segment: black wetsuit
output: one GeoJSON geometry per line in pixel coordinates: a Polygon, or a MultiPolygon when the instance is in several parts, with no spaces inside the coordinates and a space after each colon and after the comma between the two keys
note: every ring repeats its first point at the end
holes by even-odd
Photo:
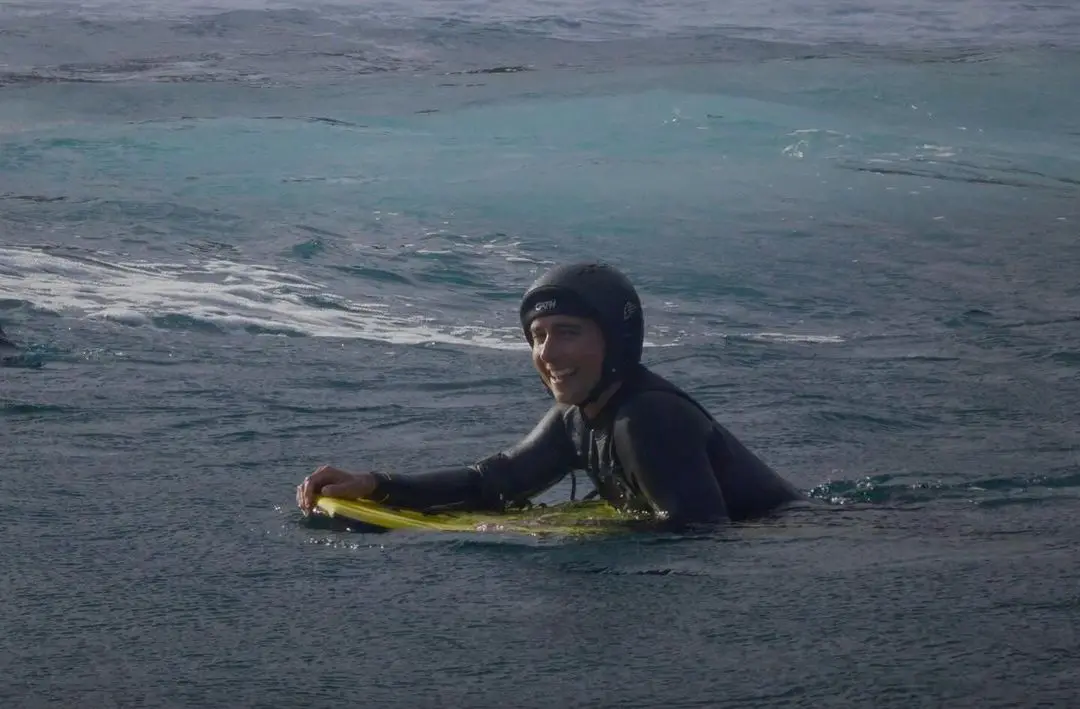
{"type": "Polygon", "coordinates": [[[445,509],[500,510],[525,503],[575,470],[586,470],[601,497],[619,509],[657,513],[659,518],[678,523],[739,520],[760,516],[803,495],[739,442],[688,395],[642,365],[620,387],[595,420],[587,420],[578,407],[556,404],[521,442],[506,451],[486,458],[472,466],[429,471],[410,475],[375,473],[379,483],[371,499],[395,506],[422,510],[445,509]]]}

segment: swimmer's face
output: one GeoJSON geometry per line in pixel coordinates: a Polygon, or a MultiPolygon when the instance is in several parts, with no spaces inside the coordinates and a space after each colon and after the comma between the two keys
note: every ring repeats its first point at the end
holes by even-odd
{"type": "Polygon", "coordinates": [[[533,363],[539,374],[558,402],[573,405],[583,401],[601,377],[604,358],[604,341],[601,329],[595,322],[587,318],[565,315],[550,315],[537,318],[530,324],[533,363]]]}

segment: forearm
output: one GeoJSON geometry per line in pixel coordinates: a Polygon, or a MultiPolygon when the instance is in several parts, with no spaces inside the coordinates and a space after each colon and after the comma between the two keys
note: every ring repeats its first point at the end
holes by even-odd
{"type": "Polygon", "coordinates": [[[410,474],[373,473],[378,483],[370,499],[390,506],[427,511],[438,509],[498,509],[498,500],[489,500],[485,490],[483,475],[477,466],[450,467],[410,474]]]}
{"type": "Polygon", "coordinates": [[[419,473],[401,475],[376,473],[378,484],[370,499],[390,505],[419,510],[449,509],[499,510],[524,502],[554,484],[576,464],[575,450],[568,437],[560,408],[554,407],[522,441],[508,450],[488,457],[470,466],[437,469],[419,473]]]}

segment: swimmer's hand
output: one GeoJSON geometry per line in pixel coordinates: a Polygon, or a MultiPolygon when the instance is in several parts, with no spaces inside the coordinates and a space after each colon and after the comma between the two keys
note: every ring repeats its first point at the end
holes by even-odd
{"type": "Polygon", "coordinates": [[[296,502],[305,515],[310,514],[314,508],[316,499],[321,496],[334,497],[345,499],[363,499],[373,493],[377,485],[377,480],[371,472],[352,473],[326,464],[304,479],[296,490],[296,502]]]}

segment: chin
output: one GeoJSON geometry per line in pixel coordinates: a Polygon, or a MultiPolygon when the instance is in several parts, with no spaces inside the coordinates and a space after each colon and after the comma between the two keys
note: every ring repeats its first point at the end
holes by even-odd
{"type": "Polygon", "coordinates": [[[558,403],[570,405],[576,405],[584,399],[584,394],[576,392],[563,392],[552,390],[554,398],[558,403]]]}

